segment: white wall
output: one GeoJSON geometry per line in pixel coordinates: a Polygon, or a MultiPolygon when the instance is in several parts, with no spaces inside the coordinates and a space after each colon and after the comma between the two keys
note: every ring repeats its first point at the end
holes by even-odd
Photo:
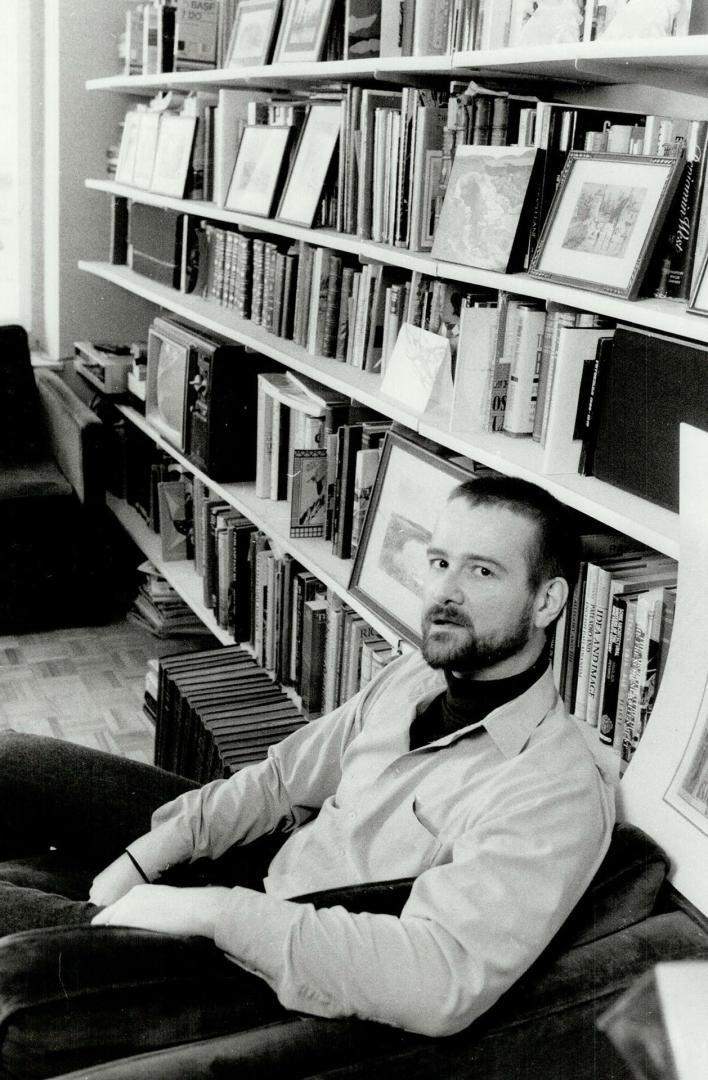
{"type": "Polygon", "coordinates": [[[118,39],[124,23],[126,4],[123,0],[46,0],[44,6],[44,37],[45,53],[43,99],[44,133],[43,282],[43,345],[52,359],[73,354],[72,342],[77,339],[118,341],[144,339],[153,309],[141,300],[78,269],[78,259],[108,259],[110,199],[107,195],[85,189],[84,178],[105,176],[106,150],[119,136],[119,124],[129,105],[130,97],[112,92],[86,91],[85,80],[119,72],[118,39]]]}

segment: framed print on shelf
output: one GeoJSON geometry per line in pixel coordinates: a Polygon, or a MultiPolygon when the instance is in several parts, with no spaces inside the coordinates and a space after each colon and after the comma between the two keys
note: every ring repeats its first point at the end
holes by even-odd
{"type": "Polygon", "coordinates": [[[506,273],[523,269],[523,257],[527,243],[525,223],[529,221],[540,161],[536,148],[483,145],[462,145],[456,151],[432,247],[432,257],[447,261],[506,273]]]}
{"type": "Polygon", "coordinates": [[[314,219],[340,133],[341,115],[339,104],[320,103],[310,106],[296,150],[295,156],[276,217],[280,220],[310,228],[314,219]]]}
{"type": "Polygon", "coordinates": [[[280,191],[287,150],[292,130],[290,126],[248,125],[244,129],[239,146],[233,173],[227,195],[225,206],[229,209],[261,216],[270,216],[280,191]]]}
{"type": "Polygon", "coordinates": [[[452,490],[472,475],[467,470],[432,453],[427,449],[397,433],[389,432],[386,438],[348,589],[410,642],[419,645],[421,640],[422,595],[427,568],[427,551],[434,524],[452,490]]]}
{"type": "Polygon", "coordinates": [[[155,154],[151,185],[151,191],[176,198],[184,198],[194,142],[197,121],[196,117],[170,113],[164,113],[160,123],[155,154]]]}
{"type": "Polygon", "coordinates": [[[333,0],[286,0],[286,4],[273,60],[277,62],[316,62],[320,60],[329,22],[333,0]]]}
{"type": "Polygon", "coordinates": [[[680,177],[684,156],[640,156],[572,151],[567,159],[529,270],[531,276],[629,299],[636,298],[655,242],[680,177]]]}
{"type": "Polygon", "coordinates": [[[229,42],[225,68],[266,65],[269,61],[282,0],[239,0],[229,42]]]}

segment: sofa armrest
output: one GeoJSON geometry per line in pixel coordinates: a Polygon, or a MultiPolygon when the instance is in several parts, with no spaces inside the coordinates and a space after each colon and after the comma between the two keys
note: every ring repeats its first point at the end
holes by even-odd
{"type": "Polygon", "coordinates": [[[49,446],[57,464],[81,501],[88,506],[98,506],[103,503],[105,491],[104,484],[106,461],[106,433],[104,425],[96,415],[71,389],[58,374],[51,370],[37,369],[35,374],[49,446]]]}

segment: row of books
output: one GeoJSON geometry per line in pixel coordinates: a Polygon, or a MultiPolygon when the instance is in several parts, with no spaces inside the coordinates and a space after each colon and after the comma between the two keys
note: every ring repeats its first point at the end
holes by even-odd
{"type": "Polygon", "coordinates": [[[605,536],[586,537],[586,557],[581,566],[581,573],[555,635],[554,670],[559,690],[569,710],[578,718],[597,728],[599,741],[614,748],[624,767],[631,759],[649,719],[667,657],[675,609],[677,566],[674,560],[643,550],[632,550],[625,540],[623,550],[605,536]]]}
{"type": "MultiPolygon", "coordinates": [[[[328,227],[386,244],[427,252],[441,260],[509,272],[530,268],[569,153],[574,150],[648,157],[684,155],[678,186],[660,231],[647,235],[646,269],[632,292],[685,300],[692,294],[705,243],[704,183],[708,122],[543,101],[519,94],[493,93],[473,83],[452,83],[446,93],[407,87],[400,91],[350,85],[343,93],[328,93],[317,104],[333,106],[339,125],[338,152],[333,152],[331,139],[322,141],[321,161],[314,141],[307,142],[307,166],[318,187],[300,224],[328,227]],[[468,224],[463,213],[466,204],[472,217],[468,224]],[[504,219],[504,230],[491,226],[504,219]]],[[[302,143],[293,137],[270,168],[271,195],[249,190],[245,177],[252,174],[256,159],[270,151],[257,140],[250,149],[244,136],[272,129],[302,133],[313,103],[302,95],[258,96],[235,90],[221,90],[218,95],[191,94],[176,115],[143,108],[126,115],[116,178],[170,195],[204,197],[226,207],[268,215],[277,209],[278,191],[294,176],[302,143]]],[[[283,220],[294,220],[292,206],[283,220]]]]}
{"type": "Polygon", "coordinates": [[[224,61],[239,0],[150,0],[126,9],[125,28],[119,39],[119,55],[125,75],[151,75],[173,71],[182,71],[221,67],[224,61]]]}
{"type": "Polygon", "coordinates": [[[299,728],[307,721],[286,693],[242,646],[235,646],[177,655],[161,659],[158,668],[155,749],[155,765],[202,783],[229,775],[247,765],[260,761],[266,756],[268,747],[299,728]]]}
{"type": "Polygon", "coordinates": [[[460,51],[532,46],[585,41],[640,38],[644,36],[680,36],[704,32],[705,13],[698,1],[666,6],[662,9],[648,6],[646,11],[636,4],[627,5],[627,0],[583,0],[569,4],[533,4],[523,0],[460,0],[454,4],[450,32],[450,47],[460,51]]]}
{"type": "Polygon", "coordinates": [[[362,643],[390,658],[380,636],[290,554],[278,554],[265,533],[225,503],[213,496],[198,479],[195,483],[195,570],[202,576],[205,606],[212,608],[220,626],[232,632],[236,640],[248,642],[255,658],[279,683],[294,688],[308,714],[314,715],[332,708],[358,690],[372,674],[368,653],[362,660],[362,643]],[[347,613],[346,625],[353,624],[345,635],[340,626],[337,649],[330,644],[329,661],[324,663],[329,609],[347,613]]]}
{"type": "Polygon", "coordinates": [[[119,48],[124,74],[146,74],[209,67],[229,67],[290,58],[278,37],[279,28],[306,20],[307,59],[360,59],[376,57],[445,55],[450,52],[647,36],[678,36],[705,32],[705,13],[697,0],[643,11],[625,0],[581,0],[576,4],[531,4],[526,0],[347,0],[344,4],[320,3],[313,12],[300,0],[274,0],[254,6],[251,0],[153,0],[129,9],[119,48]]]}

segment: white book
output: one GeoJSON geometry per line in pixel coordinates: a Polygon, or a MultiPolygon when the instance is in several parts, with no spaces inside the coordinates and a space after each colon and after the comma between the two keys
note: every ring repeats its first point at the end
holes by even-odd
{"type": "Polygon", "coordinates": [[[459,332],[450,424],[450,431],[473,434],[487,429],[487,409],[495,360],[495,349],[498,321],[497,307],[463,306],[460,312],[459,332]]]}
{"type": "Polygon", "coordinates": [[[449,49],[449,42],[451,22],[453,7],[452,0],[416,0],[414,16],[412,55],[418,56],[444,55],[449,49]]]}
{"type": "Polygon", "coordinates": [[[582,439],[573,437],[581,383],[585,364],[593,362],[599,342],[603,337],[613,337],[613,329],[572,327],[563,326],[559,329],[555,364],[547,394],[549,401],[546,428],[541,440],[543,451],[539,470],[545,474],[562,473],[577,473],[580,461],[582,439]]]}
{"type": "Polygon", "coordinates": [[[508,356],[510,371],[503,430],[510,435],[532,435],[537,397],[543,334],[546,312],[527,305],[520,308],[516,339],[508,356]]]}
{"type": "Polygon", "coordinates": [[[270,498],[273,461],[273,425],[274,399],[279,389],[285,389],[289,385],[285,374],[268,373],[258,375],[257,408],[257,445],[255,491],[257,498],[270,498]]]}

